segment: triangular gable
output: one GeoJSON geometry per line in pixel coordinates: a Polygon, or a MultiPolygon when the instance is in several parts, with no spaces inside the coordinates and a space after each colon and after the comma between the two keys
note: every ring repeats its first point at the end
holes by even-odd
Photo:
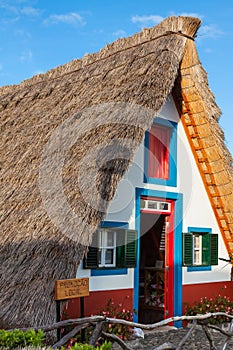
{"type": "Polygon", "coordinates": [[[191,40],[186,45],[185,53],[181,64],[179,77],[177,80],[173,91],[181,117],[182,122],[198,167],[212,207],[216,217],[226,247],[230,256],[233,252],[233,211],[232,207],[233,199],[233,186],[232,157],[224,142],[224,134],[218,123],[221,112],[216,104],[214,97],[209,87],[206,73],[200,63],[195,45],[191,40]]]}

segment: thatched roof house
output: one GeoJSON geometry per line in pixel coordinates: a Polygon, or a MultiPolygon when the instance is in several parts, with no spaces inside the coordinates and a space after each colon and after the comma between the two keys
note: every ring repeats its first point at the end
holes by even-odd
{"type": "Polygon", "coordinates": [[[233,208],[232,159],[224,144],[223,133],[218,124],[220,112],[208,85],[207,76],[199,60],[194,39],[200,23],[199,19],[188,17],[169,17],[157,26],[125,39],[121,39],[98,52],[27,80],[18,85],[2,87],[0,91],[1,145],[1,180],[2,184],[0,261],[0,322],[7,326],[24,326],[45,324],[55,319],[55,304],[53,300],[54,280],[75,277],[78,264],[91,241],[93,232],[103,218],[119,181],[129,165],[145,133],[167,99],[168,94],[172,93],[180,113],[186,132],[223,235],[228,252],[233,252],[233,208]],[[102,161],[96,176],[96,192],[89,193],[89,187],[96,165],[90,151],[102,144],[109,146],[115,137],[119,141],[102,156],[102,161]],[[85,200],[83,193],[92,197],[95,206],[85,200]],[[103,161],[110,153],[114,153],[114,161],[103,161]],[[120,112],[124,118],[121,122],[113,124],[120,112]],[[145,107],[143,115],[136,113],[138,106],[145,107]]]}

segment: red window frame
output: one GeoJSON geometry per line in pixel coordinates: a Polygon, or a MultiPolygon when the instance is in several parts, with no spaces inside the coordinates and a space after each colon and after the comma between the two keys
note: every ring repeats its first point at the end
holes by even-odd
{"type": "Polygon", "coordinates": [[[149,146],[148,169],[148,176],[152,178],[169,179],[169,165],[170,143],[171,133],[171,129],[158,124],[153,124],[150,131],[149,136],[149,146]]]}

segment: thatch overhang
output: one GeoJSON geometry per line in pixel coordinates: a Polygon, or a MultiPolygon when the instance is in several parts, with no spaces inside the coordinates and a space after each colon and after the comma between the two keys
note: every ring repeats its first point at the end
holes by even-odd
{"type": "Polygon", "coordinates": [[[233,177],[232,156],[226,146],[224,140],[224,134],[218,122],[221,112],[215,102],[215,98],[208,85],[207,75],[200,62],[194,42],[189,41],[186,46],[184,56],[182,61],[179,74],[173,92],[185,131],[187,136],[208,195],[227,249],[230,257],[233,253],[233,177]]]}
{"type": "MultiPolygon", "coordinates": [[[[2,185],[0,263],[0,321],[9,326],[27,326],[45,324],[53,321],[55,317],[55,304],[53,298],[54,280],[74,277],[79,262],[91,241],[93,232],[104,216],[121,178],[127,169],[146,131],[164,104],[168,95],[172,90],[184,120],[191,114],[185,111],[195,102],[185,89],[185,76],[188,68],[192,79],[209,86],[198,59],[199,69],[193,71],[186,59],[189,46],[196,48],[193,41],[200,23],[199,19],[188,17],[169,17],[158,25],[126,39],[121,39],[103,49],[98,53],[86,56],[81,60],[76,60],[48,72],[43,75],[38,75],[17,85],[0,88],[0,112],[2,136],[1,141],[1,179],[2,185]]],[[[208,88],[197,94],[204,105],[207,124],[212,125],[218,130],[217,119],[219,111],[208,88]]],[[[189,139],[193,140],[193,132],[187,123],[186,128],[189,139]]],[[[216,147],[225,150],[222,138],[218,138],[216,147]]],[[[230,166],[224,170],[230,177],[230,166]]],[[[230,163],[225,156],[222,164],[230,163]]],[[[216,179],[214,187],[219,187],[216,179]]],[[[227,211],[232,215],[230,207],[227,211]]]]}

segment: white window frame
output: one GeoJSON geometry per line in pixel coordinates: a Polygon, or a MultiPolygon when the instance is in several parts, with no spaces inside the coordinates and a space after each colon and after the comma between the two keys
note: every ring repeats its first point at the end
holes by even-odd
{"type": "Polygon", "coordinates": [[[99,267],[116,267],[116,231],[104,229],[100,229],[102,230],[99,230],[98,238],[98,242],[99,252],[100,256],[99,267]],[[106,252],[108,249],[112,249],[113,251],[113,262],[112,264],[106,263],[106,252]],[[108,240],[108,233],[112,233],[113,235],[113,245],[108,245],[107,238],[108,240]]]}
{"type": "Polygon", "coordinates": [[[198,233],[193,233],[193,265],[202,265],[202,235],[198,233]],[[198,239],[199,243],[198,248],[195,244],[196,239],[198,239]],[[198,253],[198,255],[195,254],[198,253]]]}
{"type": "Polygon", "coordinates": [[[171,213],[171,203],[166,201],[162,201],[147,199],[142,198],[140,202],[140,209],[143,210],[154,212],[162,212],[171,213]],[[166,206],[166,208],[163,207],[166,206]]]}

